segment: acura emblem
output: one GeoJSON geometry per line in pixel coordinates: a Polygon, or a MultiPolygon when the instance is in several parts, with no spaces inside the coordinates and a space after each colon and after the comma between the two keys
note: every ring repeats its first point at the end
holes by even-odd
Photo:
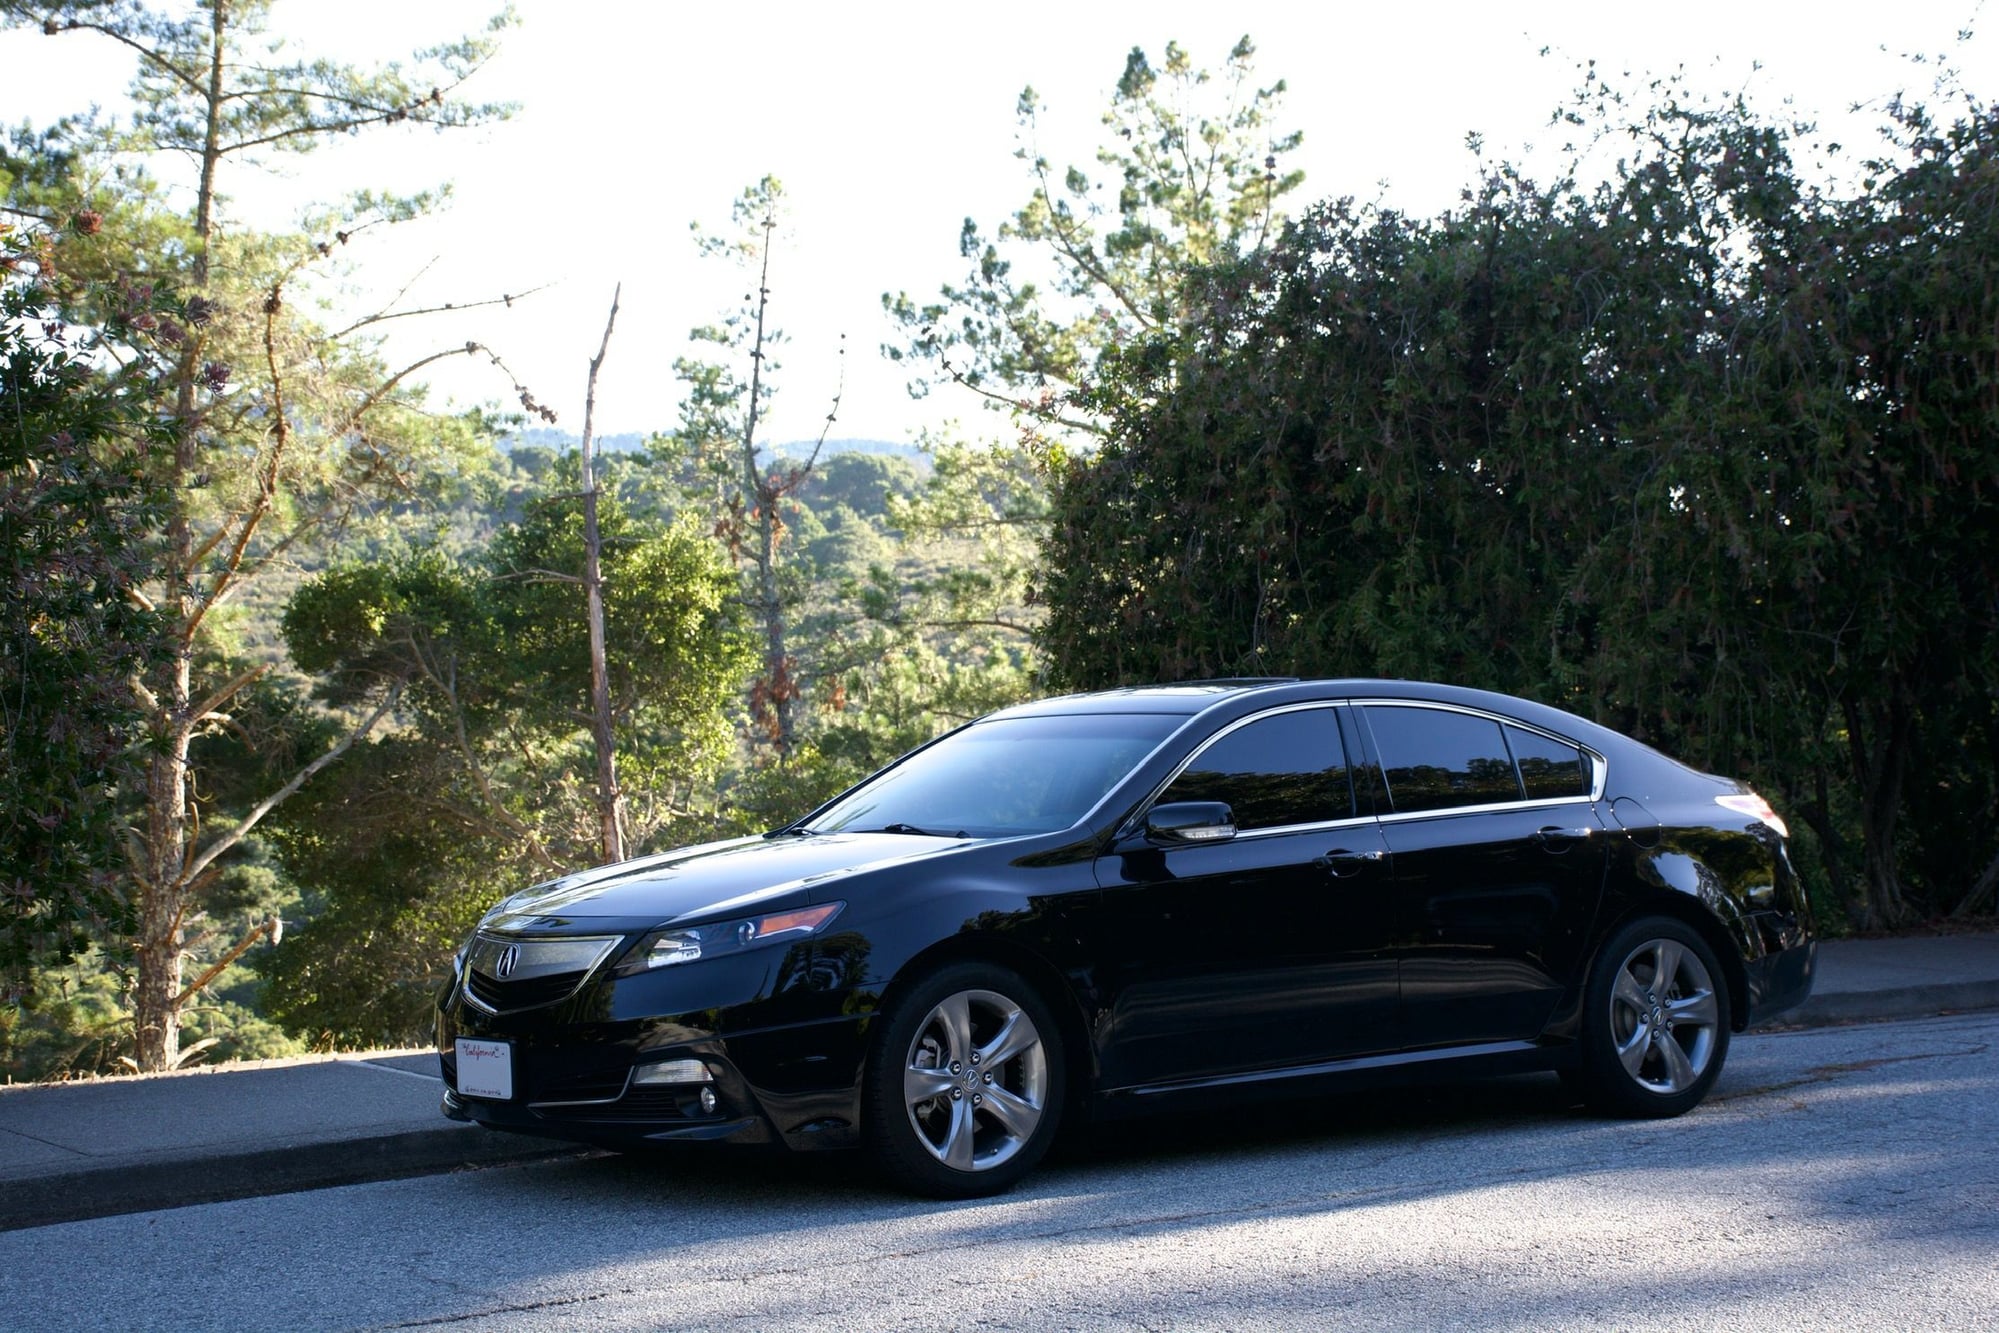
{"type": "Polygon", "coordinates": [[[510,977],[519,963],[519,945],[508,945],[500,953],[494,964],[494,974],[499,979],[504,980],[510,977]]]}

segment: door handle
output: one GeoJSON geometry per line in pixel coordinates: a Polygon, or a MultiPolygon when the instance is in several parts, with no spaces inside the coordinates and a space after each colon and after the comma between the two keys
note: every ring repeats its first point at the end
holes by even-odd
{"type": "Polygon", "coordinates": [[[1334,878],[1348,877],[1359,873],[1370,865],[1386,860],[1386,853],[1382,850],[1355,851],[1344,849],[1338,849],[1317,858],[1316,864],[1334,878]]]}
{"type": "Polygon", "coordinates": [[[1594,833],[1589,827],[1567,828],[1556,826],[1545,826],[1532,835],[1533,840],[1545,850],[1556,853],[1564,852],[1578,843],[1587,841],[1594,833]]]}

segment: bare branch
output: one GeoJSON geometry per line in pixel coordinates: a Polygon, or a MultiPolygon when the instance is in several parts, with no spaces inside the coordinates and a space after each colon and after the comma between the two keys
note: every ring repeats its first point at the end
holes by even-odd
{"type": "Polygon", "coordinates": [[[267,673],[271,669],[268,663],[244,671],[215,691],[191,709],[188,716],[189,725],[198,725],[203,721],[212,717],[235,694],[267,673]]]}
{"type": "Polygon", "coordinates": [[[386,309],[358,320],[321,340],[325,344],[333,344],[364,328],[398,319],[448,312],[473,310],[499,305],[510,307],[517,301],[545,290],[545,285],[517,293],[507,293],[499,297],[464,303],[447,302],[441,305],[400,311],[386,309]]]}
{"type": "Polygon", "coordinates": [[[250,928],[226,953],[183,989],[173,1002],[173,1007],[177,1009],[202,990],[239,958],[259,939],[268,935],[275,939],[281,929],[278,917],[272,916],[250,928]]]}
{"type": "Polygon", "coordinates": [[[543,569],[531,569],[515,571],[495,576],[495,581],[519,581],[545,583],[581,584],[583,580],[579,576],[543,569]]]}
{"type": "Polygon", "coordinates": [[[342,430],[352,429],[365,414],[389,395],[402,380],[429,364],[457,355],[469,355],[486,350],[477,342],[468,342],[461,347],[433,353],[403,367],[382,382],[348,414],[342,430]]]}
{"type": "Polygon", "coordinates": [[[844,394],[845,360],[845,333],[840,334],[840,346],[837,359],[838,375],[829,410],[808,458],[798,471],[801,477],[810,473],[822,450],[832,425],[836,422],[844,394]]]}
{"type": "Polygon", "coordinates": [[[203,94],[204,88],[198,77],[182,70],[155,50],[108,26],[71,19],[59,31],[84,30],[96,32],[132,49],[147,63],[181,83],[190,91],[199,96],[203,94]]]}
{"type": "Polygon", "coordinates": [[[258,804],[234,827],[220,835],[190,860],[181,877],[183,884],[191,883],[219,857],[235,847],[274,808],[295,793],[315,775],[344,754],[357,742],[370,734],[379,721],[391,711],[400,699],[401,686],[392,686],[379,706],[363,721],[326,752],[301,769],[276,792],[258,804]]]}

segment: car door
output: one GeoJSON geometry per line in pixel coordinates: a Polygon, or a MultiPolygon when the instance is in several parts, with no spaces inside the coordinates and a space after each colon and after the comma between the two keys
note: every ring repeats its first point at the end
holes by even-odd
{"type": "Polygon", "coordinates": [[[1358,710],[1386,789],[1381,827],[1394,864],[1402,1031],[1411,1049],[1535,1038],[1542,1030],[1581,966],[1584,940],[1602,894],[1609,842],[1593,810],[1595,759],[1570,742],[1509,720],[1457,708],[1392,701],[1368,703],[1358,710]]]}
{"type": "Polygon", "coordinates": [[[1169,782],[1153,806],[1192,801],[1227,803],[1238,831],[1226,840],[1180,845],[1149,843],[1141,832],[1126,837],[1098,861],[1107,954],[1101,976],[1109,995],[1108,1029],[1101,1047],[1105,1087],[1117,1088],[1307,1065],[1394,1047],[1395,964],[1388,935],[1388,866],[1378,826],[1358,810],[1336,705],[1307,705],[1257,715],[1212,737],[1169,782]]]}

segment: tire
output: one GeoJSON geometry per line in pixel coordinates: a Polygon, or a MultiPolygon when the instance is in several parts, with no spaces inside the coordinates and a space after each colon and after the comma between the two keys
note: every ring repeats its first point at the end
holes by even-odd
{"type": "Polygon", "coordinates": [[[898,1186],[931,1197],[964,1198],[993,1194],[1011,1187],[1042,1158],[1057,1133],[1067,1089],[1060,1031],[1048,1006],[1024,979],[1007,969],[977,961],[949,965],[927,976],[895,1000],[870,1051],[864,1098],[864,1139],[878,1168],[898,1186]]]}
{"type": "Polygon", "coordinates": [[[1636,920],[1614,934],[1597,953],[1586,998],[1578,1085],[1589,1105],[1600,1113],[1629,1118],[1668,1118],[1686,1113],[1703,1100],[1722,1071],[1730,1039],[1730,1002],[1722,971],[1710,947],[1692,928],[1673,918],[1655,917],[1636,920]]]}

